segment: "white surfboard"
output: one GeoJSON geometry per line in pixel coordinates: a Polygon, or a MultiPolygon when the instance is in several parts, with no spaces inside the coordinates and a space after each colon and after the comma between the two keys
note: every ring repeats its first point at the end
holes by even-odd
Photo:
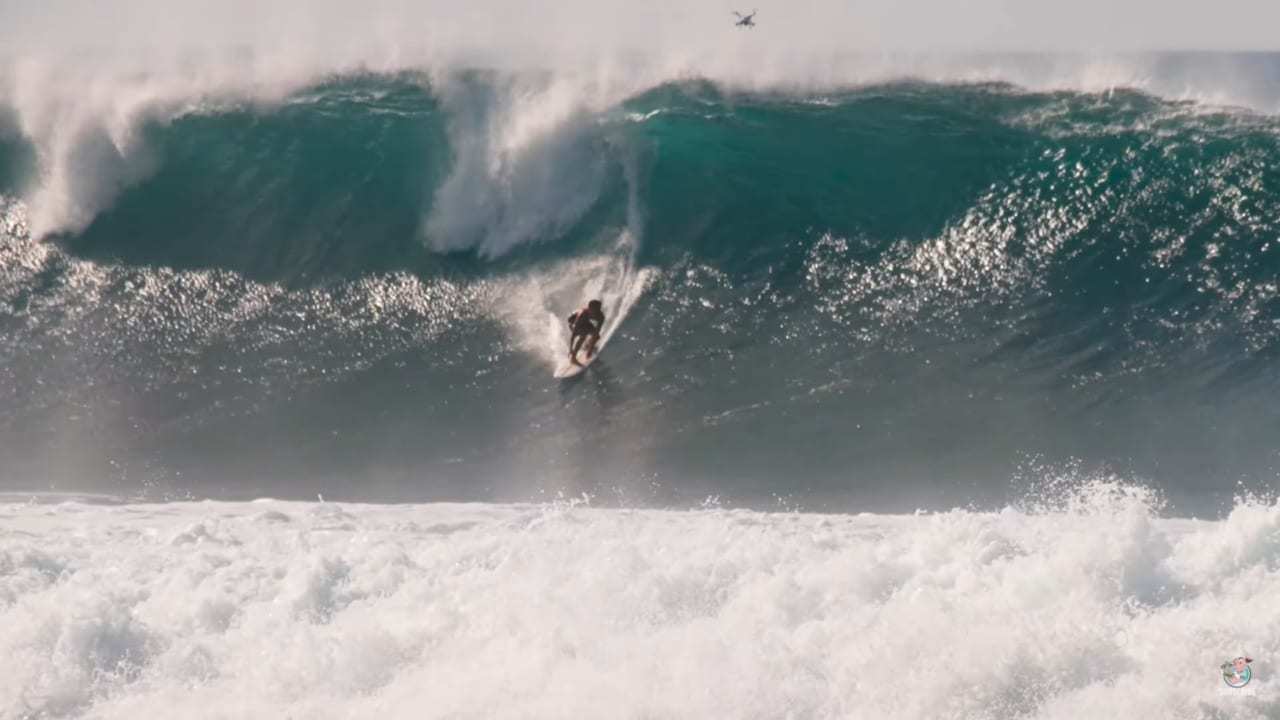
{"type": "Polygon", "coordinates": [[[554,378],[559,379],[565,379],[574,377],[580,374],[599,357],[601,348],[597,347],[596,352],[589,358],[585,358],[585,352],[579,352],[579,364],[574,364],[566,357],[554,374],[554,378]]]}

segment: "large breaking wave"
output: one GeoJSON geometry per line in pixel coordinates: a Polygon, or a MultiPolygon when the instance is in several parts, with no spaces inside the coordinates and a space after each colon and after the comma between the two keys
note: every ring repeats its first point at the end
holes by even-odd
{"type": "Polygon", "coordinates": [[[1168,46],[1264,38],[1271,23],[1213,9],[932,3],[927,24],[913,3],[811,3],[740,32],[716,3],[284,3],[50,2],[5,8],[0,25],[0,655],[0,717],[421,717],[1277,717],[1271,679],[1280,631],[1266,616],[1276,590],[1280,188],[1280,64],[1274,54],[878,56],[878,46],[1037,46],[1062,37],[1154,42],[1152,12],[1168,46]],[[550,378],[565,349],[564,315],[589,296],[602,296],[613,324],[603,358],[570,383],[550,378]],[[1243,692],[1224,686],[1220,662],[1251,655],[1258,675],[1243,692]],[[383,501],[549,501],[385,505],[383,501]]]}
{"type": "Polygon", "coordinates": [[[1001,83],[894,81],[831,89],[749,89],[695,79],[589,100],[558,76],[477,72],[342,75],[298,86],[273,98],[214,92],[106,118],[15,109],[0,151],[4,230],[0,252],[0,438],[7,487],[86,490],[155,497],[327,496],[367,499],[527,499],[564,491],[625,503],[694,503],[708,496],[750,505],[887,509],[1001,503],[1044,471],[1119,475],[1153,485],[1185,512],[1220,512],[1240,490],[1274,483],[1280,252],[1280,125],[1272,115],[1129,90],[1037,90],[1001,83]],[[560,340],[546,325],[595,291],[608,292],[618,334],[593,372],[572,385],[550,380],[560,340]]]}

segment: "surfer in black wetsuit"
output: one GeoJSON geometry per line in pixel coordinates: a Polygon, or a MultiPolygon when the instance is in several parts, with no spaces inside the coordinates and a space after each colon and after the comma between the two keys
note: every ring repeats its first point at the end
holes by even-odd
{"type": "Polygon", "coordinates": [[[570,361],[575,365],[579,364],[577,357],[578,352],[583,349],[584,343],[588,359],[594,355],[596,345],[600,338],[600,333],[605,322],[605,317],[600,300],[594,299],[589,302],[587,306],[570,315],[568,319],[571,332],[570,347],[570,361]]]}

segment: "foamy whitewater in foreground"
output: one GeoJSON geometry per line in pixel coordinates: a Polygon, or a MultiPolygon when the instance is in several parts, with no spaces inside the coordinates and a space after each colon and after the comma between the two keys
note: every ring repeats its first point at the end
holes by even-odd
{"type": "Polygon", "coordinates": [[[387,506],[276,502],[133,505],[8,504],[0,514],[0,717],[187,718],[750,718],[1103,718],[1280,717],[1272,660],[1280,653],[1280,505],[1240,504],[1222,521],[1159,520],[1144,492],[1097,483],[1052,510],[958,511],[913,516],[772,514],[712,509],[690,512],[606,510],[570,504],[543,506],[451,505],[387,506]],[[1217,665],[1243,652],[1254,658],[1254,681],[1241,692],[1224,686],[1217,665]]]}

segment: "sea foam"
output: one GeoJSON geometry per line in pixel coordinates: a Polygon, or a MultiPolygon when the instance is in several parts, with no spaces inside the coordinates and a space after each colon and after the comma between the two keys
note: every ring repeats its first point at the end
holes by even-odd
{"type": "Polygon", "coordinates": [[[1280,591],[1280,505],[1243,502],[1221,521],[1161,519],[1142,492],[1097,483],[1056,509],[937,513],[900,516],[600,509],[577,505],[345,505],[267,501],[152,505],[12,504],[0,507],[0,649],[7,662],[0,679],[0,717],[308,717],[916,718],[1277,717],[1280,707],[1269,672],[1280,645],[1273,600],[1280,591]],[[1254,658],[1254,680],[1245,693],[1224,686],[1217,665],[1241,653],[1254,658]]]}

